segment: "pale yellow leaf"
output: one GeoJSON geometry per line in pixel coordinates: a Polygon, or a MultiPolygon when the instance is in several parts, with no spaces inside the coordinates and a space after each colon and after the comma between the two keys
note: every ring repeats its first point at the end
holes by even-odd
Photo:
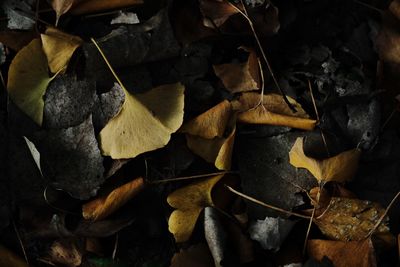
{"type": "Polygon", "coordinates": [[[214,205],[211,194],[213,188],[224,175],[219,175],[204,180],[195,182],[185,187],[176,190],[168,196],[167,201],[171,207],[176,208],[172,213],[169,219],[169,231],[174,235],[176,242],[184,242],[189,239],[193,231],[198,218],[203,208],[214,205]]]}
{"type": "Polygon", "coordinates": [[[83,42],[81,38],[60,31],[55,28],[48,27],[44,34],[41,34],[41,37],[43,45],[43,49],[48,61],[49,68],[52,73],[56,73],[64,69],[65,73],[65,68],[70,60],[74,52],[83,42]]]}
{"type": "Polygon", "coordinates": [[[320,160],[309,157],[305,155],[303,145],[303,138],[297,138],[295,143],[289,153],[290,163],[294,166],[298,168],[304,168],[308,170],[318,181],[326,181],[345,182],[351,180],[357,170],[358,166],[359,159],[362,151],[358,149],[354,149],[343,152],[333,157],[328,158],[320,160]]]}
{"type": "Polygon", "coordinates": [[[43,97],[46,91],[47,87],[51,80],[48,71],[48,67],[46,55],[43,51],[40,39],[34,39],[26,46],[19,51],[14,58],[9,68],[7,88],[10,98],[19,108],[39,125],[41,125],[43,120],[43,116],[44,102],[43,97]]]}
{"type": "Polygon", "coordinates": [[[125,100],[119,113],[107,123],[100,133],[100,142],[103,155],[110,156],[115,159],[132,158],[140,154],[160,148],[166,145],[170,139],[171,134],[177,130],[181,125],[183,120],[184,88],[180,83],[176,83],[157,87],[142,95],[134,96],[123,88],[125,95],[125,100]]]}

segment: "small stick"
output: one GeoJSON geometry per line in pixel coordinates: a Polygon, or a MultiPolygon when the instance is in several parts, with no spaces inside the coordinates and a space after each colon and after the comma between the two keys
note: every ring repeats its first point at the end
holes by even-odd
{"type": "Polygon", "coordinates": [[[371,236],[377,229],[382,222],[385,217],[387,216],[388,212],[397,199],[400,195],[400,190],[391,201],[387,207],[385,211],[374,226],[371,230],[366,237],[367,238],[371,236]]]}
{"type": "Polygon", "coordinates": [[[112,255],[112,260],[114,261],[115,259],[118,247],[119,239],[119,235],[117,232],[116,237],[114,247],[112,255]]]}
{"type": "Polygon", "coordinates": [[[285,210],[278,207],[273,206],[265,203],[261,201],[246,195],[238,191],[227,185],[225,185],[226,188],[233,193],[243,198],[260,205],[274,210],[277,211],[284,213],[288,215],[294,216],[306,219],[310,219],[312,217],[301,214],[285,210]]]}
{"type": "Polygon", "coordinates": [[[13,218],[12,221],[13,227],[16,233],[18,241],[19,241],[20,245],[22,251],[26,262],[28,266],[30,266],[26,251],[21,238],[20,234],[13,218]]]}
{"type": "Polygon", "coordinates": [[[321,191],[323,187],[323,184],[321,183],[319,183],[319,188],[316,199],[316,203],[313,208],[312,213],[308,226],[304,242],[303,251],[303,255],[305,255],[307,246],[308,239],[310,232],[311,228],[314,218],[316,210],[316,207],[319,206],[319,203],[321,191]]]}
{"type": "Polygon", "coordinates": [[[180,177],[168,179],[154,181],[150,181],[149,184],[159,184],[171,182],[181,181],[194,179],[205,178],[203,177],[214,176],[223,174],[234,173],[238,173],[234,171],[220,171],[222,172],[217,172],[213,173],[203,174],[190,176],[180,177]]]}

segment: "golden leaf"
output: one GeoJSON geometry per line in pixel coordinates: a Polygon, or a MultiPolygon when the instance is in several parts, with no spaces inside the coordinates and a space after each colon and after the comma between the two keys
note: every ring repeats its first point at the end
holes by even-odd
{"type": "Polygon", "coordinates": [[[176,242],[184,242],[189,239],[193,231],[198,218],[201,212],[205,207],[214,205],[211,193],[213,188],[224,175],[219,175],[201,181],[195,182],[185,187],[178,189],[170,194],[167,199],[167,201],[171,207],[176,208],[170,216],[168,224],[169,224],[169,231],[174,235],[176,242]]]}
{"type": "Polygon", "coordinates": [[[286,126],[288,127],[306,130],[313,130],[317,121],[310,119],[306,112],[302,108],[300,104],[293,99],[289,97],[288,98],[291,104],[296,108],[297,112],[294,113],[287,105],[284,101],[282,96],[275,94],[268,94],[263,96],[263,105],[258,105],[260,98],[260,94],[254,93],[244,93],[237,101],[232,102],[233,108],[241,112],[237,116],[238,122],[253,124],[266,124],[280,126],[286,126]]]}
{"type": "Polygon", "coordinates": [[[214,267],[214,261],[207,245],[203,243],[201,243],[192,246],[175,254],[172,258],[170,267],[188,267],[186,266],[195,267],[214,267]]]}
{"type": "Polygon", "coordinates": [[[201,114],[195,118],[184,124],[179,131],[183,133],[186,133],[204,138],[211,139],[215,137],[222,137],[224,134],[232,113],[232,108],[230,103],[226,99],[220,103],[207,111],[201,114]]]}
{"type": "Polygon", "coordinates": [[[195,153],[207,161],[207,162],[214,163],[215,167],[221,170],[229,170],[231,166],[231,161],[236,130],[235,126],[228,137],[216,137],[212,139],[208,139],[204,138],[198,136],[186,135],[187,143],[188,147],[195,153]]]}
{"type": "Polygon", "coordinates": [[[367,239],[361,241],[343,242],[339,241],[317,240],[309,240],[308,243],[307,248],[309,256],[316,259],[316,260],[320,261],[326,256],[330,259],[335,267],[347,267],[351,266],[364,267],[373,267],[377,266],[374,248],[371,239],[367,239]]]}
{"type": "Polygon", "coordinates": [[[303,145],[303,138],[297,138],[295,143],[289,153],[290,163],[294,166],[298,168],[304,168],[308,170],[318,181],[326,181],[345,182],[352,179],[358,167],[358,164],[361,153],[360,149],[354,149],[343,152],[333,157],[321,160],[316,159],[306,156],[304,152],[303,145]]]}
{"type": "Polygon", "coordinates": [[[111,71],[125,95],[124,102],[118,114],[109,121],[99,134],[102,153],[115,159],[133,158],[142,153],[154,150],[162,147],[166,145],[170,139],[171,135],[180,127],[183,121],[184,94],[184,86],[179,83],[159,86],[145,93],[134,96],[125,88],[104,54],[94,39],[91,39],[111,71]]]}
{"type": "Polygon", "coordinates": [[[108,194],[104,196],[99,197],[83,205],[82,210],[84,219],[86,219],[95,221],[104,219],[105,218],[113,213],[125,204],[140,192],[145,186],[143,178],[139,177],[115,189],[108,194]]]}
{"type": "Polygon", "coordinates": [[[119,113],[107,123],[100,133],[100,142],[103,155],[111,156],[113,159],[132,158],[142,153],[154,150],[162,147],[166,145],[170,139],[171,134],[177,130],[183,122],[184,88],[180,83],[166,85],[160,86],[140,95],[131,95],[124,87],[125,100],[119,113]]]}
{"type": "Polygon", "coordinates": [[[39,125],[41,125],[43,120],[43,116],[44,102],[43,97],[46,91],[47,87],[51,80],[49,76],[46,56],[42,49],[42,45],[40,39],[34,39],[26,46],[19,51],[14,58],[9,68],[7,88],[9,95],[12,100],[19,108],[39,125]]]}
{"type": "Polygon", "coordinates": [[[45,34],[41,34],[41,37],[43,45],[43,49],[48,61],[49,68],[52,73],[56,73],[60,71],[66,67],[74,52],[83,42],[81,38],[60,31],[55,28],[49,27],[45,32],[45,34]]]}

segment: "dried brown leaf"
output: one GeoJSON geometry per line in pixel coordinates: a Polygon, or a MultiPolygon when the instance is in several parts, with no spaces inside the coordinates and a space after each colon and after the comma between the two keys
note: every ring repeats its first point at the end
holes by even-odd
{"type": "Polygon", "coordinates": [[[89,0],[81,1],[83,0],[78,0],[73,6],[70,10],[70,13],[74,15],[78,15],[99,12],[109,10],[118,9],[136,5],[144,4],[143,0],[112,0],[114,1],[106,0],[89,0]]]}
{"type": "Polygon", "coordinates": [[[309,255],[319,261],[320,261],[326,256],[330,259],[335,267],[347,267],[351,266],[364,267],[373,267],[377,266],[374,248],[371,239],[365,239],[367,240],[346,242],[339,241],[317,240],[309,240],[307,247],[309,255]]]}
{"type": "Polygon", "coordinates": [[[228,1],[220,0],[200,0],[200,8],[202,13],[204,17],[203,24],[208,27],[213,28],[218,27],[225,23],[226,20],[233,15],[239,13],[239,11],[231,5],[228,1]]]}
{"type": "Polygon", "coordinates": [[[243,92],[248,91],[259,89],[260,83],[259,65],[256,53],[253,49],[241,48],[244,50],[249,52],[249,56],[247,61],[243,63],[232,63],[217,65],[213,65],[214,70],[216,75],[220,78],[226,89],[233,93],[243,92]]]}
{"type": "Polygon", "coordinates": [[[262,104],[259,105],[260,95],[256,93],[244,93],[239,100],[232,103],[233,107],[240,112],[237,118],[239,122],[253,124],[265,124],[290,127],[300,129],[311,130],[316,126],[316,121],[309,118],[306,112],[302,108],[300,104],[293,99],[289,97],[288,98],[292,105],[296,108],[297,112],[294,113],[286,104],[282,96],[275,94],[268,94],[263,96],[262,100],[262,104]]]}
{"type": "Polygon", "coordinates": [[[206,244],[201,243],[196,245],[192,246],[185,250],[180,251],[180,252],[175,254],[172,258],[170,267],[185,267],[189,266],[194,267],[214,267],[214,262],[210,252],[206,244]]]}
{"type": "MultiPolygon", "coordinates": [[[[315,219],[314,221],[321,231],[324,234],[331,239],[342,241],[360,241],[366,238],[369,233],[373,228],[385,211],[379,204],[369,201],[356,199],[333,197],[326,209],[321,216],[315,219]]],[[[375,231],[375,235],[384,237],[383,239],[387,240],[391,238],[385,238],[390,236],[389,228],[385,220],[375,231]]]]}
{"type": "Polygon", "coordinates": [[[145,186],[143,178],[139,177],[115,189],[111,192],[105,196],[99,197],[83,205],[82,209],[84,218],[90,220],[96,221],[101,220],[112,214],[139,193],[145,186]]]}
{"type": "Polygon", "coordinates": [[[28,267],[28,264],[22,259],[15,254],[13,252],[1,245],[0,246],[0,266],[20,267],[28,267]]]}

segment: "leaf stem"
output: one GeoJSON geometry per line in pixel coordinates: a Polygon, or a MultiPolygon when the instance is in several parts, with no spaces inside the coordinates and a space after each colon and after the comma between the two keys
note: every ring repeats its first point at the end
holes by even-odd
{"type": "Polygon", "coordinates": [[[294,216],[306,219],[310,219],[312,217],[305,215],[301,214],[285,210],[281,208],[268,204],[249,196],[242,193],[238,191],[227,185],[225,185],[226,188],[233,193],[245,199],[257,204],[274,210],[279,212],[284,213],[291,216],[294,216]]]}
{"type": "Polygon", "coordinates": [[[222,172],[218,172],[212,173],[204,174],[189,176],[180,177],[168,179],[152,181],[147,182],[150,184],[160,184],[164,183],[182,181],[195,179],[204,178],[209,176],[213,176],[231,173],[238,173],[234,171],[220,171],[222,172]]]}

